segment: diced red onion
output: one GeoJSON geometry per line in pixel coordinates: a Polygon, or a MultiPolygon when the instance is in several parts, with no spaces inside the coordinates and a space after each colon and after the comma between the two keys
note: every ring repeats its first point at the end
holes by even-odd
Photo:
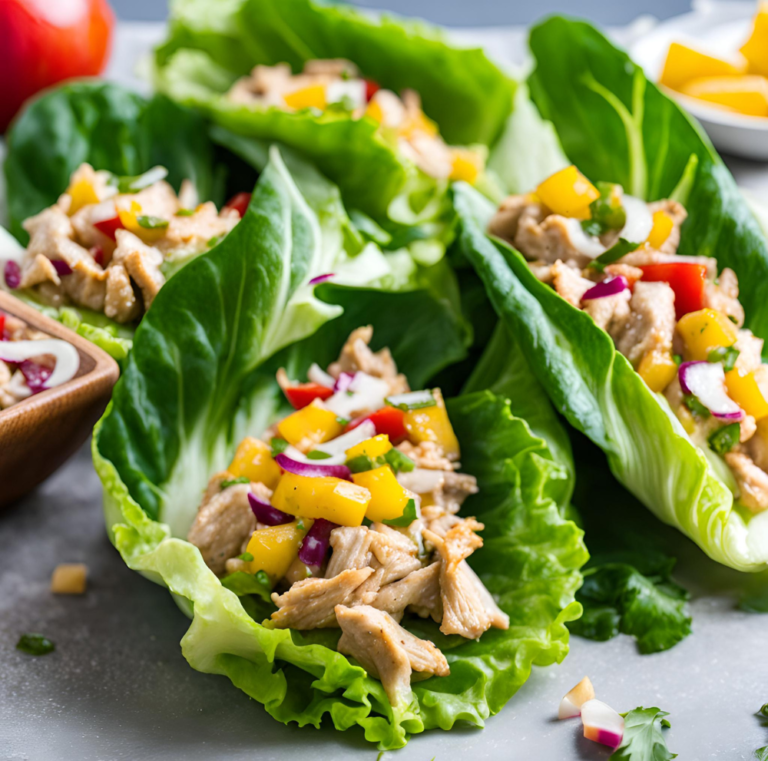
{"type": "Polygon", "coordinates": [[[59,276],[66,276],[72,274],[72,268],[63,260],[50,260],[53,266],[59,276]]]}
{"type": "Polygon", "coordinates": [[[19,369],[23,375],[29,388],[33,394],[39,393],[46,389],[46,383],[52,374],[52,369],[31,360],[24,360],[19,365],[19,369]]]}
{"type": "Polygon", "coordinates": [[[609,276],[586,291],[581,300],[592,300],[616,295],[630,288],[627,279],[623,276],[619,275],[614,277],[609,276]]]}
{"type": "Polygon", "coordinates": [[[313,382],[318,384],[335,390],[335,379],[330,375],[324,371],[315,363],[313,363],[308,370],[308,379],[313,382]]]}
{"type": "Polygon", "coordinates": [[[742,419],[744,413],[741,408],[726,394],[724,370],[722,364],[704,361],[692,361],[682,363],[679,368],[678,373],[681,388],[685,394],[691,394],[717,418],[724,420],[737,421],[742,419]]]}
{"type": "Polygon", "coordinates": [[[326,281],[334,277],[336,273],[327,273],[315,277],[309,280],[309,284],[312,285],[318,284],[326,281]]]}
{"type": "Polygon", "coordinates": [[[42,383],[41,390],[51,388],[67,382],[75,376],[79,368],[80,361],[77,349],[65,341],[58,339],[46,339],[37,341],[29,340],[4,342],[0,343],[0,357],[3,361],[19,363],[37,356],[49,354],[54,356],[56,363],[53,372],[42,383]]]}
{"type": "Polygon", "coordinates": [[[330,543],[330,535],[333,529],[337,528],[337,525],[325,519],[316,519],[309,531],[303,539],[301,548],[298,554],[299,560],[307,566],[318,566],[322,564],[328,551],[330,543]]]}
{"type": "Polygon", "coordinates": [[[11,289],[16,289],[19,287],[21,280],[21,268],[17,262],[10,260],[6,262],[4,269],[4,276],[7,287],[11,289]]]}
{"type": "Polygon", "coordinates": [[[97,245],[90,248],[89,251],[90,254],[94,260],[94,262],[100,266],[104,267],[104,252],[102,246],[97,245]]]}
{"type": "Polygon", "coordinates": [[[252,492],[248,492],[248,499],[250,506],[258,522],[270,526],[282,525],[293,521],[295,517],[281,511],[274,507],[267,501],[258,496],[252,492]]]}
{"type": "Polygon", "coordinates": [[[311,477],[333,477],[346,480],[351,480],[351,474],[349,468],[345,465],[328,465],[303,463],[292,459],[282,453],[275,458],[277,463],[283,470],[297,475],[311,477]]]}
{"type": "Polygon", "coordinates": [[[355,376],[352,374],[344,372],[341,372],[338,379],[336,381],[334,387],[334,392],[343,392],[349,390],[349,386],[350,387],[355,376]]]}

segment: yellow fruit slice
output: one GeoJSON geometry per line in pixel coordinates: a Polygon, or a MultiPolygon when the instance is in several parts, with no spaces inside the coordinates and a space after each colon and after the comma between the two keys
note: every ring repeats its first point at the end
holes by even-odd
{"type": "Polygon", "coordinates": [[[745,115],[768,117],[768,78],[761,76],[750,75],[737,77],[705,77],[693,80],[682,87],[680,91],[684,94],[745,115]]]}
{"type": "Polygon", "coordinates": [[[739,52],[747,59],[750,73],[768,77],[768,2],[762,2],[755,17],[752,31],[750,37],[739,52]]]}
{"type": "Polygon", "coordinates": [[[670,45],[659,83],[675,90],[680,90],[682,86],[694,79],[705,77],[734,76],[746,74],[747,68],[747,61],[742,55],[737,54],[732,61],[716,57],[687,46],[681,43],[674,42],[670,45]]]}

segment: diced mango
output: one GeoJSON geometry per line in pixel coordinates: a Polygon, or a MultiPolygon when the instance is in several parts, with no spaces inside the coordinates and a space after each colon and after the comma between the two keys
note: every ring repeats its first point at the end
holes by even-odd
{"type": "Polygon", "coordinates": [[[123,227],[138,237],[146,244],[150,245],[156,242],[165,235],[167,228],[146,228],[139,224],[138,219],[142,212],[142,206],[137,202],[132,200],[128,209],[124,208],[118,208],[118,215],[123,227]]]}
{"type": "Polygon", "coordinates": [[[664,85],[674,90],[680,90],[683,85],[694,79],[703,77],[734,76],[745,74],[747,70],[747,60],[740,54],[734,57],[732,61],[719,58],[700,51],[678,42],[674,42],[670,45],[659,82],[664,85]]]}
{"type": "Polygon", "coordinates": [[[289,93],[284,96],[284,101],[288,107],[297,110],[308,108],[315,108],[323,111],[327,106],[326,88],[322,85],[311,85],[289,93]]]}
{"type": "Polygon", "coordinates": [[[326,442],[342,434],[343,427],[336,414],[326,408],[320,399],[315,399],[312,403],[283,419],[277,426],[279,434],[302,452],[307,452],[316,445],[326,442]]]}
{"type": "Polygon", "coordinates": [[[423,112],[419,110],[403,123],[400,128],[400,133],[403,137],[410,138],[419,133],[434,137],[438,135],[439,131],[435,122],[428,118],[423,112]]]}
{"type": "Polygon", "coordinates": [[[423,441],[430,441],[439,444],[448,458],[457,459],[460,455],[460,447],[446,410],[440,389],[433,389],[433,395],[437,403],[435,406],[427,407],[406,412],[404,416],[404,425],[412,443],[417,444],[423,441]]]}
{"type": "Polygon", "coordinates": [[[312,519],[323,518],[339,525],[350,526],[360,526],[371,499],[371,494],[367,489],[344,480],[332,477],[316,477],[300,476],[286,472],[280,480],[272,498],[272,506],[288,514],[312,519]]]}
{"type": "Polygon", "coordinates": [[[297,556],[300,543],[312,524],[311,520],[305,520],[301,529],[297,521],[285,524],[263,528],[253,532],[247,546],[247,552],[253,556],[253,560],[249,564],[249,570],[253,575],[259,571],[266,572],[273,584],[282,579],[297,556]]]}
{"type": "Polygon", "coordinates": [[[650,351],[644,355],[638,367],[638,372],[650,389],[655,392],[662,392],[672,381],[677,373],[678,367],[669,353],[661,351],[650,351]]]}
{"type": "Polygon", "coordinates": [[[768,402],[765,398],[757,382],[754,372],[742,375],[738,370],[734,369],[726,373],[725,377],[727,390],[730,397],[748,414],[759,420],[768,416],[768,402]]]}
{"type": "Polygon", "coordinates": [[[265,443],[252,437],[246,437],[240,444],[232,461],[227,470],[236,478],[245,477],[252,482],[261,482],[273,491],[282,472],[272,457],[270,447],[265,443]]]}
{"type": "Polygon", "coordinates": [[[352,475],[354,483],[367,489],[371,495],[370,502],[366,512],[366,517],[373,521],[391,520],[401,517],[410,496],[397,480],[391,468],[386,465],[375,469],[358,473],[352,475]]]}
{"type": "Polygon", "coordinates": [[[457,148],[452,150],[452,167],[450,177],[451,180],[463,181],[471,184],[475,183],[482,169],[482,159],[478,152],[467,149],[457,148]]]}
{"type": "Polygon", "coordinates": [[[754,75],[737,77],[706,77],[693,80],[682,87],[680,91],[684,94],[745,115],[763,117],[768,116],[768,79],[763,76],[754,75]]]}
{"type": "Polygon", "coordinates": [[[73,564],[61,564],[56,566],[51,578],[51,592],[55,594],[82,594],[86,591],[87,565],[80,563],[73,564]]]}
{"type": "Polygon", "coordinates": [[[99,198],[91,182],[86,179],[81,179],[71,184],[66,192],[71,198],[68,214],[71,216],[79,210],[87,205],[99,203],[99,198]]]}
{"type": "Polygon", "coordinates": [[[600,197],[599,190],[572,165],[557,172],[542,182],[536,190],[536,194],[544,205],[548,207],[553,213],[568,217],[574,217],[578,219],[589,219],[591,215],[589,205],[600,197]]]}
{"type": "Polygon", "coordinates": [[[671,216],[661,209],[653,213],[653,224],[652,229],[646,241],[652,249],[660,250],[662,245],[667,241],[674,227],[674,222],[671,216]]]}
{"type": "Polygon", "coordinates": [[[741,54],[745,57],[748,63],[748,69],[752,73],[768,77],[768,2],[762,2],[755,17],[752,31],[749,39],[740,50],[741,54]]]}
{"type": "Polygon", "coordinates": [[[678,322],[677,329],[685,343],[687,360],[706,360],[712,350],[722,347],[728,347],[734,344],[737,338],[737,328],[725,314],[712,309],[707,308],[684,315],[678,322]]]}
{"type": "Polygon", "coordinates": [[[360,456],[366,456],[372,459],[375,459],[384,455],[392,449],[392,445],[387,434],[381,434],[365,440],[347,450],[346,455],[349,460],[360,456]]]}

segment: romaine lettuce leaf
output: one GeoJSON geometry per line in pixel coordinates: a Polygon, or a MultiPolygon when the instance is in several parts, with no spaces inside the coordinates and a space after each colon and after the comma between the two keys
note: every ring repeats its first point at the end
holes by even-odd
{"type": "Polygon", "coordinates": [[[512,416],[508,401],[485,389],[449,401],[449,411],[461,444],[464,468],[477,476],[481,490],[465,507],[486,524],[485,546],[472,557],[473,565],[512,619],[509,631],[488,631],[478,642],[443,636],[426,622],[414,622],[413,631],[433,638],[446,652],[452,675],[416,683],[412,705],[393,711],[380,684],[333,649],[338,632],[301,633],[264,628],[247,613],[262,610],[260,598],[238,597],[207,569],[197,548],[184,541],[209,475],[226,465],[242,435],[261,433],[285,408],[272,372],[280,364],[296,375],[313,360],[324,362],[337,354],[351,328],[372,323],[377,346],[386,343],[415,388],[464,355],[470,335],[456,307],[456,283],[445,263],[421,273],[419,291],[393,293],[326,284],[316,289],[310,319],[295,320],[296,298],[311,271],[307,252],[315,251],[313,216],[276,152],[260,180],[243,222],[217,249],[191,263],[163,288],[139,328],[127,366],[93,438],[94,463],[104,485],[106,522],[115,544],[130,567],[167,586],[193,620],[182,642],[182,652],[196,670],[225,675],[280,721],[317,726],[327,714],[338,729],[361,726],[367,739],[385,749],[402,747],[410,734],[463,721],[479,726],[502,706],[528,677],[532,666],[562,661],[568,650],[567,622],[577,617],[581,608],[573,599],[582,579],[579,570],[587,558],[580,529],[563,517],[562,499],[569,476],[525,422],[512,416]],[[318,328],[324,314],[342,312],[318,328]]]}
{"type": "Polygon", "coordinates": [[[461,249],[483,280],[494,307],[523,352],[533,372],[560,413],[606,453],[611,470],[621,482],[663,521],[678,527],[715,560],[740,570],[756,571],[765,568],[768,557],[764,523],[757,519],[749,520],[745,511],[734,506],[732,492],[716,473],[706,455],[692,443],[662,395],[652,393],[626,359],[617,352],[609,335],[597,327],[589,315],[571,306],[552,289],[535,278],[523,257],[501,241],[493,241],[484,234],[488,203],[466,184],[455,184],[454,201],[459,217],[458,233],[461,249]]]}

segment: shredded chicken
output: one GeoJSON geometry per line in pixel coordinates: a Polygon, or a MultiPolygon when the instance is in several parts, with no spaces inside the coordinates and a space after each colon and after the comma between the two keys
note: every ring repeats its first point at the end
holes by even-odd
{"type": "Polygon", "coordinates": [[[558,259],[552,266],[551,270],[553,285],[556,292],[572,305],[578,307],[584,295],[595,283],[581,276],[578,270],[564,263],[558,259]]]}
{"type": "Polygon", "coordinates": [[[762,355],[764,340],[753,335],[751,331],[742,328],[738,333],[734,348],[739,351],[739,355],[736,360],[735,367],[740,373],[745,375],[754,371],[762,366],[762,355]]]}
{"type": "Polygon", "coordinates": [[[599,327],[611,334],[618,332],[624,327],[630,315],[630,293],[626,290],[614,295],[595,299],[586,299],[582,301],[583,310],[588,313],[599,327]]]}
{"type": "Polygon", "coordinates": [[[440,622],[442,615],[442,605],[440,593],[440,561],[413,571],[402,579],[383,586],[373,600],[371,605],[390,614],[396,621],[400,621],[406,609],[411,610],[420,616],[425,618],[431,616],[436,622],[440,622]]]}
{"type": "Polygon", "coordinates": [[[371,547],[372,532],[365,526],[358,527],[341,527],[333,529],[330,536],[330,543],[332,550],[332,555],[327,567],[325,577],[332,578],[345,570],[365,568],[370,566],[372,558],[371,547]]]}
{"type": "Polygon", "coordinates": [[[740,495],[740,501],[754,513],[768,509],[768,474],[756,465],[747,455],[737,452],[730,452],[725,455],[725,460],[731,469],[739,487],[740,495]]]}
{"type": "Polygon", "coordinates": [[[276,628],[288,628],[302,630],[321,628],[332,628],[338,625],[334,609],[338,606],[348,604],[353,598],[358,587],[370,577],[373,572],[371,568],[347,569],[330,579],[312,578],[296,583],[287,591],[281,595],[273,593],[272,600],[279,609],[271,615],[271,620],[276,628]]]}
{"type": "Polygon", "coordinates": [[[741,327],[744,323],[745,315],[743,307],[738,299],[739,289],[737,275],[730,269],[725,267],[720,274],[716,282],[707,281],[704,290],[704,306],[714,309],[732,318],[737,326],[741,327]]]}
{"type": "Polygon", "coordinates": [[[430,441],[423,441],[414,446],[411,442],[405,440],[397,446],[397,449],[414,461],[417,467],[432,470],[441,470],[450,471],[459,466],[457,463],[453,463],[446,457],[443,449],[440,444],[430,441]]]}
{"type": "Polygon", "coordinates": [[[663,282],[640,282],[636,283],[630,303],[631,314],[625,325],[613,335],[618,350],[628,358],[635,366],[647,353],[657,350],[671,352],[676,322],[674,303],[675,297],[674,292],[668,284],[663,282]]]}
{"type": "Polygon", "coordinates": [[[401,627],[386,613],[369,606],[349,608],[340,605],[336,609],[336,614],[342,633],[337,650],[353,657],[372,675],[380,679],[392,705],[397,706],[409,701],[411,692],[410,681],[412,671],[432,675],[447,676],[450,672],[446,658],[430,641],[418,638],[401,627]]]}

